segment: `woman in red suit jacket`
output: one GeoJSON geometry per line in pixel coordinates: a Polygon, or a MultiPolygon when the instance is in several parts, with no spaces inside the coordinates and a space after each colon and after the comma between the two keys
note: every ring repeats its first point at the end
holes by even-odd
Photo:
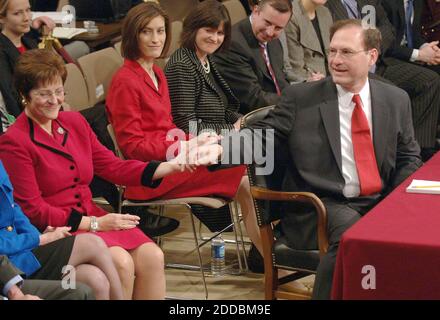
{"type": "MultiPolygon", "coordinates": [[[[181,145],[191,144],[197,137],[185,142],[186,134],[175,126],[171,113],[171,106],[167,82],[164,73],[158,66],[154,65],[154,60],[168,50],[170,39],[165,36],[171,31],[168,17],[158,4],[151,2],[146,2],[138,5],[129,11],[123,25],[122,32],[122,45],[121,50],[125,60],[124,64],[113,77],[106,103],[110,122],[113,126],[118,144],[125,157],[144,161],[158,160],[162,161],[173,156],[176,144],[176,136],[181,140],[181,145]]],[[[195,172],[186,172],[166,177],[158,188],[130,187],[126,189],[125,197],[129,199],[142,200],[157,198],[165,199],[183,197],[214,195],[230,198],[236,197],[241,206],[245,225],[249,236],[256,246],[261,249],[259,232],[247,177],[243,177],[244,166],[212,172],[203,167],[198,168],[195,172]]]]}
{"type": "MultiPolygon", "coordinates": [[[[123,161],[100,144],[86,121],[78,112],[59,112],[64,96],[63,83],[66,77],[66,70],[63,62],[58,55],[48,50],[30,50],[21,55],[15,69],[15,85],[23,98],[25,110],[16,121],[0,139],[0,158],[8,172],[15,189],[14,196],[31,222],[42,231],[47,227],[70,226],[72,231],[78,233],[90,231],[101,237],[109,247],[121,281],[126,299],[162,299],[165,295],[165,285],[163,253],[155,244],[136,227],[139,219],[137,216],[121,214],[108,214],[93,203],[89,185],[94,173],[106,180],[119,185],[143,185],[154,188],[160,185],[162,177],[182,169],[178,162],[181,157],[169,162],[152,161],[148,163],[135,160],[123,161]]],[[[215,150],[219,150],[217,144],[212,146],[215,150]]]]}

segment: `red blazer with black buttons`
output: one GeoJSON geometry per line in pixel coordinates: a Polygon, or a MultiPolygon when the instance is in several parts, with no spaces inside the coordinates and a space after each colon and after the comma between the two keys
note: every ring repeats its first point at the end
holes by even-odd
{"type": "Polygon", "coordinates": [[[71,225],[74,231],[79,224],[82,214],[100,216],[107,213],[94,204],[89,186],[94,174],[115,184],[123,185],[140,186],[145,177],[145,172],[150,171],[149,182],[157,167],[158,163],[150,162],[147,167],[145,162],[134,160],[124,161],[118,158],[110,151],[101,145],[85,119],[78,112],[60,112],[58,119],[53,121],[53,137],[46,132],[23,113],[18,117],[16,121],[0,139],[0,156],[14,186],[14,197],[34,225],[42,231],[47,226],[60,226],[71,225]]]}

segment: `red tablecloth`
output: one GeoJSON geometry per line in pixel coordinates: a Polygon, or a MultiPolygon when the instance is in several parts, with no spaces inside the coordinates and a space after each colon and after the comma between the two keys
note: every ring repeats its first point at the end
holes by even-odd
{"type": "Polygon", "coordinates": [[[332,299],[440,299],[440,195],[406,193],[405,189],[413,179],[435,180],[440,182],[440,152],[404,182],[344,234],[341,240],[337,258],[333,282],[332,299]]]}

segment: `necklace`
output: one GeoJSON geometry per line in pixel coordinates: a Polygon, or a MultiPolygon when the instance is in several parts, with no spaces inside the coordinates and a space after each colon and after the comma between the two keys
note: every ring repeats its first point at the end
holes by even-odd
{"type": "Polygon", "coordinates": [[[206,74],[210,73],[210,65],[209,60],[206,59],[206,63],[201,62],[201,64],[205,72],[206,73],[208,73],[206,74]]]}

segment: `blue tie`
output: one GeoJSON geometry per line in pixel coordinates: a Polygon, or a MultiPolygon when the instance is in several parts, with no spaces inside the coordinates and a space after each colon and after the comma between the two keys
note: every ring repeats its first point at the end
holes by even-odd
{"type": "Polygon", "coordinates": [[[406,23],[405,34],[408,48],[413,48],[413,43],[412,26],[411,19],[413,12],[413,0],[408,0],[405,12],[405,19],[406,23]]]}
{"type": "Polygon", "coordinates": [[[350,19],[359,19],[360,17],[359,11],[358,10],[357,1],[355,0],[342,0],[343,5],[344,5],[347,10],[348,15],[350,19]]]}

